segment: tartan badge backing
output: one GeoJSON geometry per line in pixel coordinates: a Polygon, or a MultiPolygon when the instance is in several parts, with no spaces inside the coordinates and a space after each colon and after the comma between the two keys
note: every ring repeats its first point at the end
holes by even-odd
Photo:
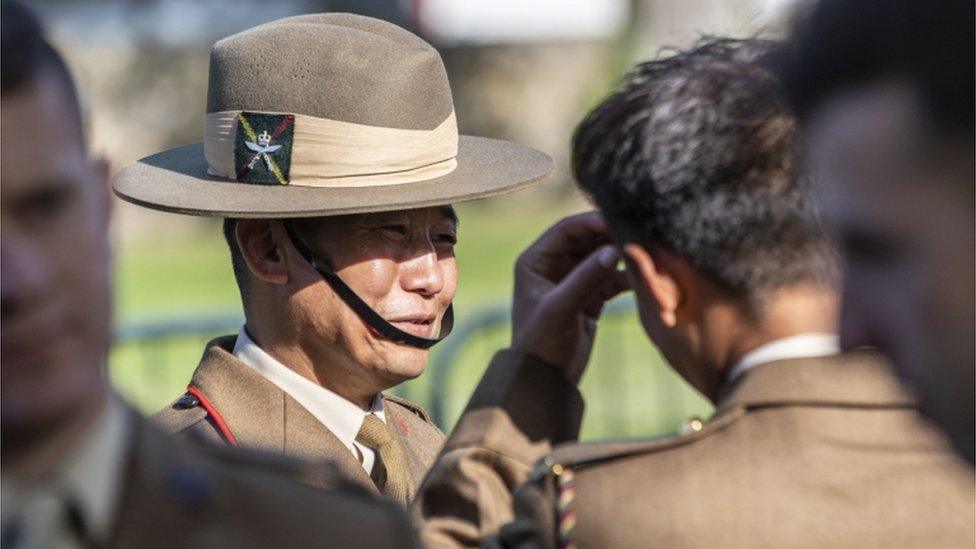
{"type": "Polygon", "coordinates": [[[289,177],[294,128],[294,116],[289,114],[268,114],[243,111],[238,114],[235,141],[235,168],[237,181],[256,184],[288,185],[289,177]]]}

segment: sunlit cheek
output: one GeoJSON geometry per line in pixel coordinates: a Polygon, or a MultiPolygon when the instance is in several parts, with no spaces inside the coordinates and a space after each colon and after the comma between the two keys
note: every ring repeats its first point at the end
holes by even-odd
{"type": "Polygon", "coordinates": [[[396,285],[397,279],[397,270],[396,265],[393,261],[378,259],[363,262],[345,269],[339,273],[343,280],[368,304],[375,308],[384,302],[390,295],[396,285]]]}

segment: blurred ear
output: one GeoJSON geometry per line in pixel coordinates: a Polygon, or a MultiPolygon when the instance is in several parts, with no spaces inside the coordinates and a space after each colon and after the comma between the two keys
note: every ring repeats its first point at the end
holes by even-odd
{"type": "Polygon", "coordinates": [[[250,272],[257,279],[272,284],[285,284],[290,280],[284,252],[281,247],[274,225],[278,221],[262,219],[239,219],[235,224],[235,236],[243,258],[250,272]]]}
{"type": "Polygon", "coordinates": [[[623,246],[624,257],[628,267],[627,271],[631,279],[631,284],[634,290],[643,301],[656,303],[657,309],[656,313],[664,326],[670,328],[677,324],[679,310],[684,298],[684,292],[675,268],[676,264],[675,260],[681,261],[676,255],[664,249],[653,255],[639,244],[629,243],[623,246]]]}

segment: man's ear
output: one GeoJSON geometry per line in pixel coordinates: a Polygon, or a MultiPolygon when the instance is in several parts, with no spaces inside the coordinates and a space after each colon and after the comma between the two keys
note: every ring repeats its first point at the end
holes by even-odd
{"type": "Polygon", "coordinates": [[[678,311],[684,299],[684,292],[674,269],[676,256],[665,250],[655,256],[639,244],[628,243],[623,246],[624,257],[628,267],[628,271],[634,291],[641,297],[648,298],[657,304],[659,318],[663,325],[670,328],[676,326],[678,319],[678,311]]]}
{"type": "Polygon", "coordinates": [[[289,282],[289,273],[282,244],[273,226],[278,221],[263,219],[238,219],[235,223],[235,237],[243,258],[252,275],[257,279],[272,284],[284,284],[289,282]]]}

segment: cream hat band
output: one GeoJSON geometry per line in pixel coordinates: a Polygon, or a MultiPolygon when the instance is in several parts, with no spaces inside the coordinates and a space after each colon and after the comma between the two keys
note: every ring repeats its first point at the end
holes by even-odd
{"type": "Polygon", "coordinates": [[[456,116],[453,111],[440,125],[429,131],[370,126],[305,115],[251,111],[222,111],[207,114],[205,120],[204,152],[210,174],[247,183],[278,184],[326,188],[337,187],[361,187],[410,183],[437,178],[451,173],[457,167],[458,135],[456,116]]]}

